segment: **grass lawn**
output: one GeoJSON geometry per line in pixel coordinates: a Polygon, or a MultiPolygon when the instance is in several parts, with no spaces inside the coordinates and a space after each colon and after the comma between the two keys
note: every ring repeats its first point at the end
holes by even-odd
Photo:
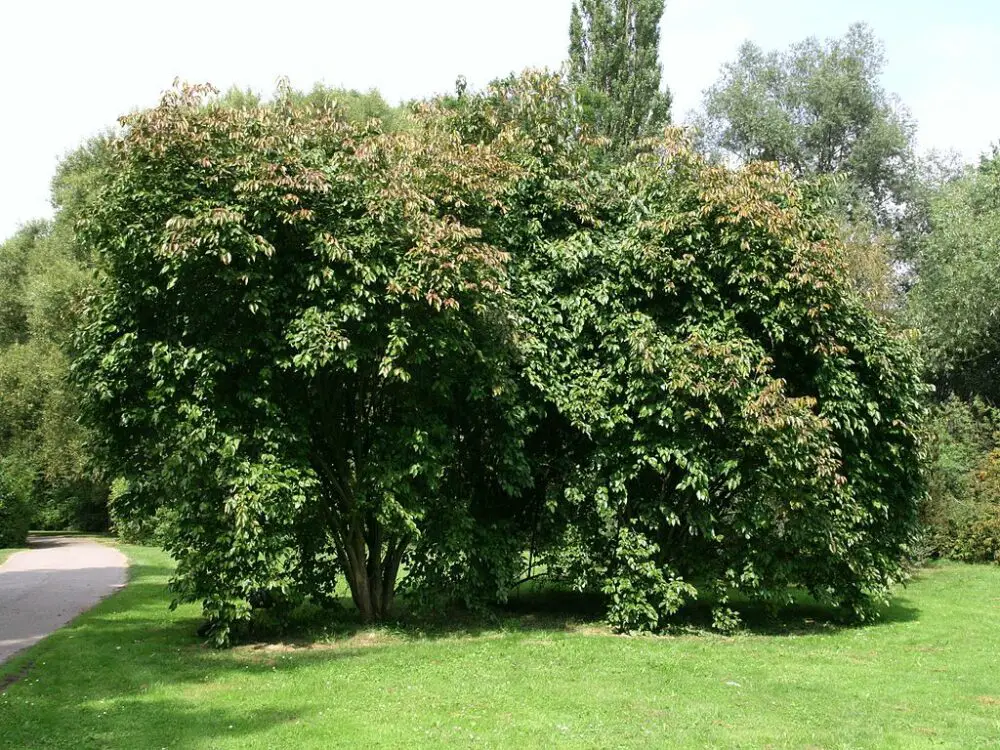
{"type": "Polygon", "coordinates": [[[786,633],[758,631],[733,637],[689,635],[626,638],[565,618],[518,616],[497,629],[456,630],[434,635],[376,630],[321,637],[307,647],[249,646],[219,652],[201,646],[194,634],[199,610],[188,606],[169,613],[163,586],[170,571],[169,560],[156,549],[124,548],[135,562],[132,585],[65,629],[0,668],[0,676],[24,675],[0,695],[0,748],[358,748],[467,747],[963,748],[1000,747],[1000,568],[941,564],[928,569],[898,598],[882,623],[862,628],[836,628],[800,610],[784,619],[786,633]]]}

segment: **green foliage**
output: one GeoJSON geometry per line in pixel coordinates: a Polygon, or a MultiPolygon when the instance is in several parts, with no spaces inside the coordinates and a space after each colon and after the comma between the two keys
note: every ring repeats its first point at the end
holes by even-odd
{"type": "Polygon", "coordinates": [[[989,562],[1000,563],[1000,448],[994,448],[982,460],[975,475],[972,491],[974,514],[967,525],[959,530],[955,550],[955,558],[970,562],[989,562]]]}
{"type": "Polygon", "coordinates": [[[933,440],[931,445],[934,455],[934,467],[929,477],[929,487],[932,497],[959,499],[968,499],[972,496],[973,477],[983,459],[996,445],[996,434],[1000,417],[995,410],[979,399],[968,402],[952,397],[936,407],[930,425],[933,440]]]}
{"type": "Polygon", "coordinates": [[[29,335],[27,318],[28,307],[24,292],[24,279],[27,273],[29,258],[37,237],[45,231],[44,224],[36,223],[24,227],[13,237],[0,245],[0,346],[4,347],[26,341],[29,335]]]}
{"type": "Polygon", "coordinates": [[[932,457],[929,475],[929,494],[922,511],[922,520],[925,527],[927,553],[934,556],[947,557],[973,562],[996,561],[1000,540],[997,518],[1000,513],[1000,444],[998,440],[1000,414],[978,398],[968,402],[952,397],[935,407],[930,425],[933,439],[931,443],[932,457]]]}
{"type": "MultiPolygon", "coordinates": [[[[964,494],[945,496],[951,503],[945,506],[947,525],[941,535],[945,554],[950,557],[968,562],[989,562],[1000,563],[1000,448],[995,447],[987,453],[979,456],[975,468],[964,477],[964,494]]],[[[996,424],[996,413],[992,422],[996,424]]],[[[992,443],[996,444],[996,434],[992,443]]]]}
{"type": "MultiPolygon", "coordinates": [[[[982,514],[972,519],[970,523],[959,531],[953,552],[953,556],[957,559],[969,562],[985,562],[1000,563],[1000,505],[997,501],[997,495],[993,494],[991,504],[982,508],[982,514]]],[[[994,463],[998,460],[994,457],[994,463]]]]}
{"type": "Polygon", "coordinates": [[[29,512],[32,525],[49,529],[101,530],[107,528],[106,486],[93,474],[86,445],[89,434],[79,423],[78,395],[67,379],[69,363],[66,351],[76,320],[80,300],[90,281],[89,260],[76,243],[73,226],[76,219],[86,213],[95,192],[97,174],[107,153],[107,138],[98,138],[65,157],[53,181],[53,200],[58,210],[54,222],[29,224],[0,246],[0,470],[7,478],[8,489],[29,512]]]}
{"type": "Polygon", "coordinates": [[[310,106],[321,110],[332,107],[336,107],[340,115],[348,121],[362,126],[372,120],[377,120],[385,131],[395,131],[404,129],[408,126],[409,112],[405,107],[394,107],[388,104],[378,91],[373,89],[367,92],[332,88],[317,84],[308,92],[290,92],[290,101],[297,106],[310,106]]]}
{"type": "Polygon", "coordinates": [[[172,91],[158,108],[129,117],[101,201],[82,230],[89,247],[100,253],[105,277],[90,306],[76,367],[94,419],[103,428],[104,452],[112,469],[128,481],[131,499],[152,508],[169,503],[177,519],[167,547],[180,560],[175,585],[180,600],[202,600],[219,642],[261,602],[289,601],[321,591],[343,573],[364,618],[383,617],[391,605],[402,556],[433,536],[458,541],[469,531],[476,503],[488,504],[526,481],[525,461],[516,451],[518,410],[505,373],[504,339],[488,328],[500,299],[504,254],[483,241],[478,222],[493,215],[501,178],[511,169],[490,146],[462,145],[427,112],[415,132],[386,132],[377,121],[357,125],[338,108],[317,107],[283,91],[272,104],[236,108],[206,104],[204,88],[172,91]]]}
{"type": "Polygon", "coordinates": [[[128,482],[120,477],[111,482],[107,504],[111,529],[119,540],[129,544],[146,544],[164,546],[170,537],[171,529],[169,523],[171,511],[167,504],[151,509],[149,501],[135,497],[128,482]]]}
{"type": "Polygon", "coordinates": [[[912,188],[912,142],[914,127],[902,106],[882,88],[878,80],[885,65],[884,48],[865,24],[855,24],[843,37],[826,40],[808,39],[782,52],[765,52],[749,41],[740,48],[738,58],[724,67],[721,80],[706,92],[704,117],[701,125],[710,144],[745,161],[757,160],[774,161],[801,177],[832,174],[845,176],[840,202],[853,220],[873,217],[881,227],[893,226],[912,188]]]}
{"type": "MultiPolygon", "coordinates": [[[[88,465],[87,432],[79,423],[78,396],[67,380],[69,363],[64,350],[75,322],[76,306],[90,275],[76,252],[68,212],[51,225],[29,225],[0,247],[0,309],[8,312],[0,324],[0,473],[4,473],[21,506],[29,508],[32,524],[40,528],[95,530],[107,529],[106,490],[88,465]]],[[[82,178],[68,163],[58,175],[56,195],[67,201],[79,201],[71,183],[82,178]]]]}
{"type": "MultiPolygon", "coordinates": [[[[843,249],[821,199],[770,164],[733,170],[706,162],[676,133],[635,159],[608,158],[614,146],[593,137],[576,94],[555,76],[532,73],[416,108],[410,125],[394,132],[281,92],[273,103],[217,107],[204,88],[176,88],[157,108],[127,117],[100,194],[81,231],[88,250],[100,254],[103,277],[89,304],[74,366],[109,469],[129,484],[114,506],[117,518],[169,507],[167,547],[179,561],[174,586],[179,601],[200,601],[220,644],[261,608],[280,613],[308,596],[327,601],[341,575],[365,620],[386,616],[403,566],[411,593],[478,606],[503,599],[529,559],[581,589],[605,593],[611,621],[621,630],[658,628],[686,601],[703,594],[774,600],[796,585],[865,617],[900,577],[922,491],[922,389],[911,342],[871,314],[843,280],[843,249]]],[[[731,625],[734,616],[720,608],[717,622],[731,625]]]]}
{"type": "MultiPolygon", "coordinates": [[[[299,109],[310,107],[319,111],[336,107],[339,117],[358,125],[364,125],[373,119],[379,121],[381,128],[387,131],[405,129],[410,118],[407,107],[392,107],[375,88],[367,92],[329,87],[317,83],[309,92],[293,89],[285,81],[281,88],[281,95],[287,103],[299,109]]],[[[218,106],[252,110],[265,104],[264,98],[249,89],[242,90],[234,87],[217,98],[213,104],[218,106]]]]}
{"type": "Polygon", "coordinates": [[[11,487],[2,469],[0,469],[0,548],[12,548],[25,546],[30,525],[31,517],[31,509],[27,502],[11,487]]]}
{"type": "Polygon", "coordinates": [[[581,114],[566,91],[542,75],[498,83],[483,97],[459,97],[454,125],[469,143],[491,142],[509,122],[520,135],[509,155],[521,172],[495,240],[509,250],[510,306],[516,323],[518,359],[535,419],[526,440],[534,472],[525,510],[533,517],[531,548],[549,573],[608,596],[611,621],[622,630],[659,627],[683,602],[700,593],[780,599],[792,583],[865,616],[903,573],[901,562],[917,528],[916,505],[923,493],[921,430],[924,407],[917,360],[910,339],[871,314],[843,280],[844,249],[820,195],[801,190],[790,175],[757,163],[736,171],[705,162],[676,134],[650,153],[610,171],[603,155],[580,126],[581,114]]]}
{"type": "Polygon", "coordinates": [[[863,221],[855,222],[843,221],[841,225],[841,238],[843,246],[843,262],[848,280],[868,307],[880,315],[897,317],[900,308],[899,279],[894,263],[895,257],[898,253],[898,245],[890,234],[878,230],[872,223],[863,221]]]}
{"type": "Polygon", "coordinates": [[[671,96],[668,88],[661,88],[662,67],[659,61],[660,24],[664,10],[664,0],[582,0],[573,3],[570,29],[569,78],[581,102],[583,115],[599,134],[609,139],[617,151],[623,151],[639,139],[658,136],[670,119],[671,96]]]}
{"type": "Polygon", "coordinates": [[[978,395],[996,404],[1000,396],[997,364],[1000,360],[1000,332],[996,312],[1000,303],[996,281],[1000,272],[1000,154],[996,152],[959,178],[944,182],[933,194],[929,203],[928,226],[913,258],[916,279],[907,299],[908,321],[920,330],[929,376],[943,395],[955,394],[968,398],[978,395]]]}

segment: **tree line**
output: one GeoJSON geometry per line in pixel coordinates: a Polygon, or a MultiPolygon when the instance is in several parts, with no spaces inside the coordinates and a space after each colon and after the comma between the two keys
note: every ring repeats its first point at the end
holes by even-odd
{"type": "Polygon", "coordinates": [[[582,0],[573,10],[566,73],[530,73],[392,108],[376,94],[282,87],[266,102],[251,93],[182,85],[64,161],[54,182],[55,220],[25,227],[0,247],[0,544],[17,543],[29,525],[116,529],[123,536],[156,540],[177,557],[176,597],[203,603],[209,634],[221,644],[242,632],[259,612],[287,612],[304,600],[330,604],[342,579],[364,619],[386,618],[399,590],[415,602],[491,607],[525,579],[541,578],[604,596],[610,621],[620,630],[657,629],[686,601],[710,599],[719,627],[735,622],[732,598],[781,601],[795,585],[860,617],[870,617],[913,560],[930,554],[996,560],[1000,523],[991,372],[995,364],[991,271],[999,256],[996,154],[969,168],[916,156],[909,113],[879,83],[885,53],[870,28],[857,24],[842,38],[808,41],[771,54],[746,43],[710,90],[694,128],[670,128],[670,100],[657,55],[663,1],[582,0]]]}

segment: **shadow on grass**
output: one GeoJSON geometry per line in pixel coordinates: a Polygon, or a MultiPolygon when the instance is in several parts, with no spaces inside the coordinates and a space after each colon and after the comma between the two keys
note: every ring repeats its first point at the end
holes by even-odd
{"type": "MultiPolygon", "coordinates": [[[[878,618],[864,622],[847,616],[840,608],[819,604],[809,596],[796,594],[792,603],[777,607],[758,602],[742,601],[730,602],[728,606],[737,612],[740,618],[739,631],[750,634],[770,636],[832,634],[843,630],[914,621],[919,618],[919,612],[908,599],[895,596],[888,606],[881,608],[878,618]]],[[[605,611],[604,598],[567,591],[539,591],[511,600],[507,607],[509,611],[529,617],[534,621],[558,624],[561,620],[570,623],[590,620],[596,624],[601,621],[605,611]]],[[[669,635],[713,631],[713,609],[716,603],[710,600],[702,600],[687,604],[669,618],[663,633],[669,635]]]]}
{"type": "Polygon", "coordinates": [[[164,566],[134,565],[130,586],[33,648],[0,666],[0,706],[0,747],[190,748],[215,746],[216,741],[250,738],[280,725],[306,721],[314,709],[280,693],[265,706],[249,702],[246,688],[316,663],[344,659],[363,659],[370,654],[359,648],[296,654],[294,660],[271,654],[255,655],[220,651],[206,647],[196,633],[201,621],[196,608],[188,607],[170,613],[165,582],[172,570],[164,566]]]}
{"type": "MultiPolygon", "coordinates": [[[[168,566],[136,564],[132,570],[132,584],[32,650],[0,667],[0,678],[16,674],[20,679],[0,695],[0,745],[7,747],[197,748],[229,743],[266,747],[267,732],[289,724],[306,723],[337,695],[303,695],[289,689],[298,670],[342,660],[376,660],[382,648],[403,648],[417,640],[538,631],[611,633],[601,623],[603,599],[558,589],[517,593],[505,607],[483,616],[451,611],[422,616],[406,611],[394,622],[375,630],[361,623],[350,605],[329,611],[313,607],[299,610],[293,631],[227,652],[208,648],[196,634],[201,622],[197,606],[187,606],[170,613],[165,583],[172,571],[168,566]]],[[[832,609],[802,603],[773,612],[744,607],[746,630],[762,634],[829,634],[847,627],[832,609]]],[[[688,607],[675,618],[674,632],[692,632],[710,625],[710,604],[688,607]]],[[[881,622],[906,622],[920,614],[906,599],[898,599],[885,612],[881,622]]]]}
{"type": "MultiPolygon", "coordinates": [[[[607,605],[605,596],[551,587],[515,592],[504,606],[474,613],[460,608],[432,611],[409,608],[404,598],[397,599],[397,615],[381,626],[382,630],[403,641],[545,631],[571,633],[614,634],[604,620],[607,605]]],[[[917,620],[920,613],[910,600],[898,596],[881,609],[878,618],[861,622],[835,607],[822,605],[805,595],[796,594],[794,603],[776,607],[754,602],[733,602],[728,605],[739,613],[740,621],[737,631],[745,634],[773,636],[826,635],[852,629],[867,628],[917,620]]],[[[303,606],[294,613],[285,628],[263,621],[247,635],[247,642],[259,644],[277,640],[292,646],[308,646],[317,643],[352,639],[372,630],[372,626],[361,622],[349,598],[343,598],[335,609],[303,606]]],[[[720,634],[713,627],[713,601],[698,601],[687,605],[668,619],[661,635],[720,634]]]]}
{"type": "MultiPolygon", "coordinates": [[[[805,598],[783,606],[775,607],[760,603],[737,603],[728,605],[739,614],[741,622],[739,631],[754,635],[773,636],[832,635],[842,631],[876,627],[898,623],[917,621],[920,612],[908,599],[896,597],[888,605],[880,608],[877,618],[861,621],[838,608],[821,604],[805,598]]],[[[697,602],[684,607],[675,617],[667,632],[704,631],[712,629],[712,602],[697,602]]]]}

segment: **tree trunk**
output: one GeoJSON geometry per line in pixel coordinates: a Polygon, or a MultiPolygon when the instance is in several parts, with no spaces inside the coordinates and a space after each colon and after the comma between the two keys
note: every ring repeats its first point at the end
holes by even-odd
{"type": "Polygon", "coordinates": [[[390,614],[395,594],[396,580],[402,559],[410,540],[409,535],[389,534],[373,513],[364,513],[358,508],[354,487],[356,477],[343,451],[334,449],[329,452],[329,460],[320,449],[312,455],[313,464],[325,487],[328,511],[326,521],[333,533],[341,565],[348,582],[353,600],[364,622],[369,623],[383,620],[390,614]]]}
{"type": "Polygon", "coordinates": [[[383,539],[384,532],[381,523],[370,517],[365,525],[367,533],[362,533],[360,521],[353,524],[346,537],[343,552],[341,556],[352,597],[363,622],[370,623],[382,621],[390,614],[395,595],[396,580],[401,562],[409,541],[407,537],[383,539]]]}

